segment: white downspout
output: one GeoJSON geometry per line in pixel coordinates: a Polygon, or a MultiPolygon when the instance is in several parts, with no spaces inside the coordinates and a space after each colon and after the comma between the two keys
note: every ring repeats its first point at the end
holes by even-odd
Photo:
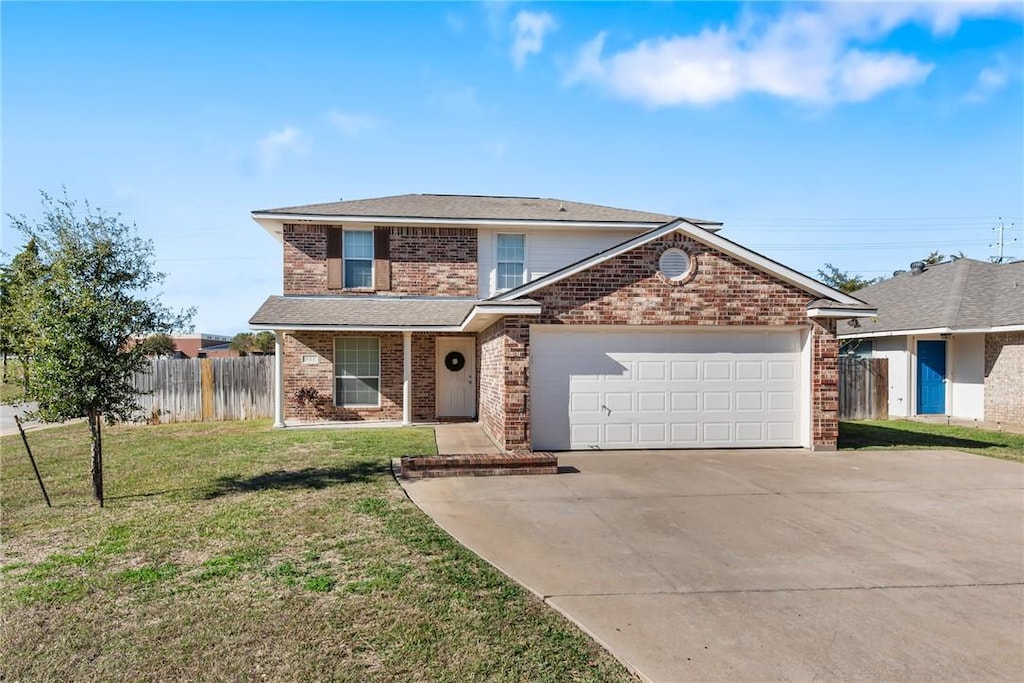
{"type": "Polygon", "coordinates": [[[403,425],[410,425],[412,421],[411,417],[411,366],[412,362],[411,353],[411,331],[403,331],[403,425]]]}
{"type": "Polygon", "coordinates": [[[275,330],[275,359],[274,363],[275,369],[275,373],[274,428],[282,428],[286,427],[284,420],[284,347],[283,332],[279,330],[275,330]]]}

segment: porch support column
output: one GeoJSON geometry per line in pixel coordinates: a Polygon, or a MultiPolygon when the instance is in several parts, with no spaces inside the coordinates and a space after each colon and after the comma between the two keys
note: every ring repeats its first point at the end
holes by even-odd
{"type": "Polygon", "coordinates": [[[412,331],[403,331],[403,425],[410,425],[412,420],[411,391],[411,366],[412,362],[411,353],[411,343],[412,331]]]}
{"type": "Polygon", "coordinates": [[[275,358],[274,362],[275,374],[274,417],[273,428],[282,428],[286,427],[284,420],[284,339],[282,330],[275,330],[275,358]]]}

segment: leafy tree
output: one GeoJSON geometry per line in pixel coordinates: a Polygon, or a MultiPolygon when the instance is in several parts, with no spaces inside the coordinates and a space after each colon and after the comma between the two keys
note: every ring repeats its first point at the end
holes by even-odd
{"type": "Polygon", "coordinates": [[[174,355],[176,348],[174,340],[171,336],[165,333],[156,333],[146,338],[140,345],[145,356],[170,356],[174,355]]]}
{"type": "MultiPolygon", "coordinates": [[[[0,264],[0,351],[3,357],[3,380],[7,382],[8,372],[8,355],[22,358],[26,356],[25,340],[28,333],[27,325],[29,318],[29,314],[24,305],[26,298],[23,294],[37,283],[45,273],[45,269],[39,258],[39,250],[35,240],[30,239],[21,252],[14,257],[9,264],[0,264]]],[[[24,386],[28,380],[25,364],[21,362],[19,379],[24,386]]]]}
{"type": "Polygon", "coordinates": [[[881,279],[879,278],[870,279],[857,275],[852,275],[846,271],[841,271],[830,263],[826,263],[823,269],[819,269],[817,272],[819,279],[826,284],[845,293],[851,293],[875,283],[881,279]]]}
{"type": "Polygon", "coordinates": [[[938,251],[932,251],[929,255],[922,260],[925,265],[934,265],[943,262],[945,259],[947,257],[938,251]]]}
{"type": "Polygon", "coordinates": [[[273,332],[267,331],[262,331],[255,334],[253,340],[253,344],[257,352],[266,355],[274,355],[276,350],[276,338],[273,332]]]}
{"type": "Polygon", "coordinates": [[[65,193],[58,199],[42,193],[43,213],[40,221],[11,215],[12,225],[37,245],[43,276],[19,293],[15,305],[23,308],[26,328],[21,341],[31,377],[25,397],[40,404],[34,416],[49,423],[85,416],[91,432],[93,496],[104,505],[101,424],[134,419],[140,408],[132,376],[147,366],[144,350],[130,341],[148,334],[188,329],[195,309],[175,312],[160,304],[153,290],[164,280],[164,274],[154,270],[153,242],[138,237],[136,228],[85,203],[83,212],[65,193]]]}
{"type": "Polygon", "coordinates": [[[244,356],[251,352],[255,346],[255,338],[253,334],[249,332],[242,332],[235,335],[231,340],[229,344],[230,349],[239,353],[239,355],[244,356]]]}

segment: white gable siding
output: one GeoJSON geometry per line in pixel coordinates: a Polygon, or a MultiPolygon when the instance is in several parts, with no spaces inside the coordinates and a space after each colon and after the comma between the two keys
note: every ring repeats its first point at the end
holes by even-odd
{"type": "Polygon", "coordinates": [[[984,420],[984,375],[985,355],[984,334],[955,335],[951,340],[951,352],[952,404],[948,410],[953,416],[969,419],[984,420]]]}
{"type": "Polygon", "coordinates": [[[496,241],[493,234],[502,233],[526,234],[526,259],[527,281],[531,281],[641,234],[646,230],[601,229],[597,230],[576,229],[556,230],[521,230],[480,228],[478,233],[480,297],[486,298],[495,294],[496,271],[495,266],[495,255],[496,241]]]}

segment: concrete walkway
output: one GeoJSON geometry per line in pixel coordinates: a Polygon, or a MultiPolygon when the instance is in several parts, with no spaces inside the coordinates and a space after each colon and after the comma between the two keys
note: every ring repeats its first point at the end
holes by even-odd
{"type": "Polygon", "coordinates": [[[1024,680],[1024,468],[1021,464],[948,451],[817,453],[794,450],[560,453],[560,462],[579,471],[555,476],[438,479],[401,482],[412,499],[453,536],[573,620],[647,681],[848,680],[1024,680]]]}
{"type": "Polygon", "coordinates": [[[493,442],[487,437],[479,423],[463,422],[465,423],[444,423],[434,426],[437,449],[439,455],[477,454],[487,454],[500,452],[493,442]]]}

